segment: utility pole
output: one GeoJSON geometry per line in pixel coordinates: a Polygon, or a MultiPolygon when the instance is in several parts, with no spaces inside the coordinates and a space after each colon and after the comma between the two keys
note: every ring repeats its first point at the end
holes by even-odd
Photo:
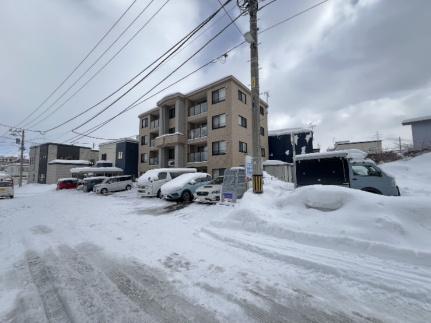
{"type": "Polygon", "coordinates": [[[258,50],[258,33],[257,22],[258,0],[249,0],[247,1],[250,20],[250,31],[245,36],[246,40],[250,43],[251,83],[252,103],[252,140],[253,174],[252,178],[253,182],[253,193],[263,193],[263,179],[262,170],[261,151],[260,128],[260,102],[259,79],[258,50]]]}
{"type": "Polygon", "coordinates": [[[19,187],[22,187],[23,169],[24,150],[26,148],[24,148],[25,130],[23,129],[21,130],[21,134],[20,159],[20,163],[19,180],[19,187]]]}
{"type": "Polygon", "coordinates": [[[402,143],[400,135],[398,139],[399,139],[399,152],[401,155],[402,151],[402,143]]]}

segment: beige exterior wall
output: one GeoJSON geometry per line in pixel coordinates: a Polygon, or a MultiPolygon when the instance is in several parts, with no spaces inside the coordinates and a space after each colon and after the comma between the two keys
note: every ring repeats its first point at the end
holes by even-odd
{"type": "MultiPolygon", "coordinates": [[[[157,135],[162,135],[168,132],[168,128],[175,127],[177,132],[179,128],[186,129],[186,145],[179,141],[171,147],[175,149],[175,153],[184,152],[184,158],[175,158],[175,167],[189,167],[204,168],[211,175],[214,169],[224,169],[236,166],[245,166],[245,155],[252,155],[252,127],[251,94],[249,89],[233,77],[227,77],[186,95],[178,93],[164,98],[158,103],[159,107],[139,116],[140,137],[150,134],[151,128],[142,128],[142,120],[156,113],[160,116],[160,131],[157,135]],[[204,162],[191,162],[189,156],[190,151],[195,146],[207,145],[208,160],[204,162]],[[189,136],[192,124],[205,123],[207,124],[208,136],[191,140],[189,136]],[[206,98],[208,111],[195,116],[189,116],[188,109],[197,102],[206,98]],[[212,155],[212,144],[217,141],[225,141],[227,149],[225,155],[212,155]],[[221,114],[226,114],[226,126],[218,129],[212,129],[212,118],[221,114]],[[226,93],[224,101],[212,104],[212,92],[221,88],[225,88],[226,93]],[[174,105],[177,107],[175,119],[162,120],[169,116],[162,110],[174,105]],[[247,128],[241,127],[238,122],[239,115],[247,119],[247,128]],[[247,153],[239,152],[239,141],[245,142],[247,146],[247,153]],[[246,104],[238,99],[238,89],[246,94],[246,104]],[[166,127],[161,126],[166,123],[166,127]]],[[[139,160],[139,170],[140,174],[152,168],[164,167],[162,160],[167,152],[167,148],[152,148],[148,145],[144,145],[140,143],[139,156],[145,153],[159,155],[159,165],[150,165],[139,160]]],[[[264,161],[268,155],[268,138],[267,105],[263,100],[260,104],[264,107],[265,113],[261,118],[261,125],[264,129],[264,136],[261,136],[261,146],[265,151],[264,161]]],[[[157,142],[167,142],[161,140],[157,142]]]]}
{"type": "Polygon", "coordinates": [[[102,160],[102,155],[105,154],[106,154],[106,160],[110,161],[115,164],[116,158],[116,143],[111,143],[107,144],[99,145],[99,147],[98,160],[102,160]]]}

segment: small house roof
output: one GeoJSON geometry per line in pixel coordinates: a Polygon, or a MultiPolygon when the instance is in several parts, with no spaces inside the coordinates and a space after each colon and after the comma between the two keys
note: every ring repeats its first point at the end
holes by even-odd
{"type": "Polygon", "coordinates": [[[403,121],[402,120],[402,125],[410,125],[414,123],[426,121],[430,121],[431,119],[431,115],[427,115],[429,116],[424,116],[413,118],[407,119],[403,121]]]}

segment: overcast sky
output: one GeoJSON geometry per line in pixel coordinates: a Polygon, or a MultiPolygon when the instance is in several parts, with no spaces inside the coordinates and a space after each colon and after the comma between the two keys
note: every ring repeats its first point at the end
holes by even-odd
{"type": "MultiPolygon", "coordinates": [[[[385,147],[393,147],[399,136],[407,142],[411,139],[410,128],[401,126],[401,121],[406,118],[431,114],[431,56],[431,0],[331,0],[326,3],[290,21],[260,35],[261,92],[269,92],[269,129],[312,126],[315,130],[315,144],[326,150],[336,140],[359,140],[384,139],[385,147]]],[[[0,51],[0,123],[15,125],[32,112],[73,69],[129,5],[132,0],[1,0],[0,5],[0,37],[2,47],[0,51]]],[[[96,77],[65,105],[57,110],[58,106],[109,59],[146,21],[166,0],[155,0],[148,9],[80,82],[55,104],[52,104],[109,45],[151,0],[138,0],[120,23],[73,77],[29,121],[45,111],[38,120],[45,119],[32,128],[45,130],[63,121],[97,102],[113,91],[146,66],[216,9],[219,5],[217,0],[170,0],[140,34],[96,77]]],[[[158,100],[170,92],[189,91],[229,74],[234,75],[248,86],[250,77],[248,46],[242,46],[228,56],[128,112],[92,135],[111,139],[138,134],[138,114],[153,107],[158,100]]],[[[199,37],[139,86],[136,90],[80,130],[85,130],[114,115],[135,99],[147,91],[229,22],[229,18],[222,12],[199,37]]],[[[242,40],[242,35],[232,26],[163,84],[168,84],[221,54],[242,40]]],[[[301,0],[278,0],[259,12],[259,26],[261,30],[318,2],[301,0]]],[[[36,133],[27,135],[32,142],[55,141],[62,142],[73,137],[69,130],[91,117],[97,109],[64,127],[42,136],[36,133]]],[[[17,154],[17,147],[11,140],[0,137],[0,154],[17,154]]],[[[238,19],[238,26],[244,34],[248,28],[248,15],[238,19]]],[[[239,14],[235,0],[227,7],[233,17],[239,14]]],[[[83,137],[79,142],[87,145],[101,141],[83,137]]],[[[0,127],[0,136],[8,129],[0,127]]]]}

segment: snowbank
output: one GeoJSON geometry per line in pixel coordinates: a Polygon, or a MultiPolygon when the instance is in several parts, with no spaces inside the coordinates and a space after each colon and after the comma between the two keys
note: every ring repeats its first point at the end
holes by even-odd
{"type": "Polygon", "coordinates": [[[50,161],[49,160],[48,164],[62,164],[79,165],[91,165],[91,162],[86,160],[69,160],[55,159],[50,161]]]}
{"type": "Polygon", "coordinates": [[[411,159],[406,159],[388,163],[379,165],[384,171],[395,178],[402,195],[406,195],[410,196],[414,195],[419,196],[426,196],[431,197],[431,153],[427,153],[411,159]]]}
{"type": "Polygon", "coordinates": [[[185,185],[193,180],[196,180],[200,178],[205,178],[210,175],[206,173],[187,173],[189,174],[184,174],[179,176],[165,184],[161,187],[161,191],[162,195],[167,195],[177,191],[184,187],[185,185]]]}
{"type": "Polygon", "coordinates": [[[293,191],[291,185],[275,180],[265,182],[264,195],[255,195],[248,191],[235,209],[230,212],[222,221],[213,222],[216,227],[236,230],[247,231],[277,238],[285,239],[304,244],[334,249],[338,249],[421,264],[431,265],[431,253],[429,249],[431,242],[431,204],[428,198],[420,197],[388,197],[351,189],[334,186],[323,186],[319,185],[303,187],[293,191]]]}

